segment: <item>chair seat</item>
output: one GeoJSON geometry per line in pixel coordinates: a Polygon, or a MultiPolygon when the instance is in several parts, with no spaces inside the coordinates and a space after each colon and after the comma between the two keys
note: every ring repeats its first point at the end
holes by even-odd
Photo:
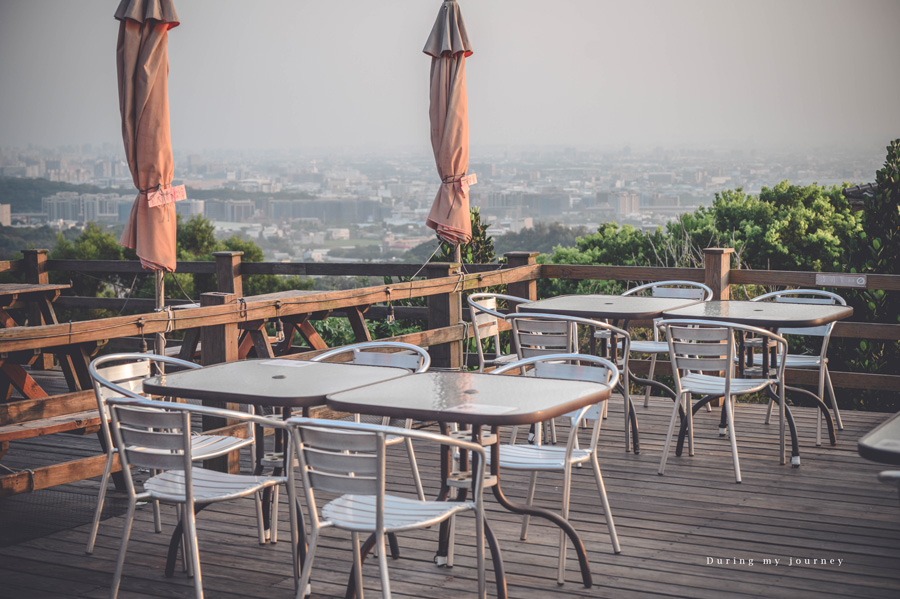
{"type": "MultiPolygon", "coordinates": [[[[417,499],[385,495],[384,500],[384,532],[398,532],[425,527],[442,522],[456,513],[475,509],[474,502],[465,502],[421,501],[417,499]]],[[[346,494],[326,504],[322,509],[323,517],[339,528],[357,532],[375,532],[376,496],[346,494]]]]}
{"type": "MultiPolygon", "coordinates": [[[[725,389],[725,378],[716,376],[690,373],[681,378],[682,389],[697,394],[708,395],[723,394],[725,389]]],[[[770,385],[776,383],[776,379],[754,378],[732,378],[731,383],[731,392],[735,395],[757,392],[763,390],[770,385]]]]}
{"type": "MultiPolygon", "coordinates": [[[[821,365],[821,358],[819,355],[797,354],[788,354],[785,359],[785,366],[789,368],[819,368],[821,365]]],[[[762,356],[754,356],[754,365],[758,365],[758,358],[762,356]]]]}
{"type": "Polygon", "coordinates": [[[504,354],[491,359],[485,359],[485,365],[497,365],[511,363],[517,360],[518,358],[516,354],[504,354]]]}
{"type": "MultiPolygon", "coordinates": [[[[243,475],[226,473],[196,467],[192,469],[193,480],[193,495],[195,503],[210,503],[248,496],[266,487],[284,483],[286,478],[282,477],[243,475]]],[[[184,481],[184,472],[180,470],[170,470],[151,478],[145,482],[144,489],[151,499],[158,499],[163,501],[183,503],[185,498],[184,481]]]]}
{"type": "Polygon", "coordinates": [[[642,341],[638,340],[631,342],[630,347],[631,352],[646,353],[668,353],[669,350],[668,343],[664,341],[642,341]]]}
{"type": "Polygon", "coordinates": [[[252,445],[253,440],[230,436],[218,435],[196,435],[191,437],[191,445],[192,457],[196,460],[206,459],[220,456],[239,449],[252,445]]]}
{"type": "MultiPolygon", "coordinates": [[[[513,444],[515,445],[503,445],[500,454],[500,466],[504,469],[533,470],[563,470],[565,463],[566,446],[513,444]]],[[[575,448],[572,453],[571,464],[583,463],[589,460],[591,452],[589,449],[575,448]]],[[[488,456],[488,464],[491,458],[488,456]]]]}

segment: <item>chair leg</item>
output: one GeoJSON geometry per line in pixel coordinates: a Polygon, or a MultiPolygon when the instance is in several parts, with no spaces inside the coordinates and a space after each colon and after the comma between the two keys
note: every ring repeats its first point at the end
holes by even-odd
{"type": "MultiPolygon", "coordinates": [[[[687,418],[688,441],[689,455],[691,457],[695,456],[694,451],[693,424],[693,410],[689,400],[686,406],[685,418],[687,418]]],[[[705,404],[709,411],[709,401],[705,404]]]]}
{"type": "Polygon", "coordinates": [[[550,441],[552,445],[557,445],[557,435],[556,430],[555,419],[550,419],[550,441]]]}
{"type": "MultiPolygon", "coordinates": [[[[651,361],[648,376],[648,380],[653,380],[657,358],[657,354],[653,353],[651,356],[651,361]]],[[[651,387],[648,385],[645,389],[644,405],[645,409],[649,407],[649,400],[651,393],[651,387]]]]}
{"type": "Polygon", "coordinates": [[[262,504],[262,497],[263,491],[261,490],[254,494],[257,517],[258,541],[260,545],[264,545],[266,542],[262,504]]]}
{"type": "Polygon", "coordinates": [[[485,524],[483,512],[476,510],[475,514],[476,520],[475,530],[476,552],[476,559],[478,579],[478,595],[479,599],[486,599],[486,579],[484,559],[485,558],[484,541],[484,528],[485,524]]]}
{"type": "MultiPolygon", "coordinates": [[[[819,370],[817,393],[819,399],[824,403],[825,395],[824,397],[825,387],[825,375],[824,364],[819,370]]],[[[821,446],[822,438],[821,432],[823,419],[821,409],[817,409],[816,412],[817,416],[816,423],[816,447],[821,446]]]]}
{"type": "MultiPolygon", "coordinates": [[[[675,426],[675,422],[678,417],[679,408],[683,405],[687,394],[683,393],[674,403],[673,411],[668,428],[666,439],[662,453],[658,474],[663,475],[665,469],[667,458],[671,444],[675,426]]],[[[687,410],[691,410],[690,401],[687,401],[687,410]]]]}
{"type": "MultiPolygon", "coordinates": [[[[360,550],[358,533],[351,533],[351,538],[353,553],[353,571],[355,579],[356,589],[356,599],[364,599],[364,595],[362,579],[360,550]]],[[[379,545],[376,538],[375,548],[379,550],[380,555],[384,555],[383,537],[381,546],[379,545]]]]}
{"type": "Polygon", "coordinates": [[[136,500],[131,496],[129,503],[123,528],[120,547],[110,593],[110,599],[116,599],[121,580],[127,547],[129,540],[135,513],[136,500]]]}
{"type": "Polygon", "coordinates": [[[725,397],[724,405],[726,413],[728,431],[733,459],[736,483],[741,483],[741,476],[734,424],[733,414],[735,397],[725,397]]]}
{"type": "Polygon", "coordinates": [[[417,495],[420,501],[425,501],[425,496],[419,472],[411,438],[406,437],[404,441],[410,466],[411,471],[416,489],[417,495]]]}
{"type": "Polygon", "coordinates": [[[451,569],[454,565],[455,549],[456,515],[450,517],[448,525],[448,543],[446,561],[446,567],[451,569]]]}
{"type": "MultiPolygon", "coordinates": [[[[308,548],[302,569],[296,595],[296,599],[304,599],[310,580],[311,571],[319,539],[319,528],[313,527],[310,537],[308,548]]],[[[354,559],[354,565],[357,573],[357,597],[362,599],[361,573],[360,575],[358,562],[354,559]]],[[[357,539],[354,539],[355,557],[359,554],[357,539]]]]}
{"type": "Polygon", "coordinates": [[[272,500],[270,512],[270,533],[269,542],[273,544],[277,543],[278,529],[279,494],[279,486],[274,486],[271,494],[272,500]]]}
{"type": "Polygon", "coordinates": [[[768,425],[770,422],[770,418],[772,413],[773,405],[774,401],[771,399],[768,400],[766,415],[764,423],[768,425]]]}
{"type": "MultiPolygon", "coordinates": [[[[157,534],[162,532],[160,506],[156,499],[151,500],[154,523],[154,529],[157,534]]],[[[151,476],[155,476],[160,472],[157,470],[150,470],[151,476]]]]}
{"type": "Polygon", "coordinates": [[[619,554],[621,550],[618,539],[608,498],[596,454],[592,454],[592,466],[594,473],[602,506],[607,523],[613,549],[615,554],[619,554]]]}
{"type": "Polygon", "coordinates": [[[843,430],[843,426],[839,409],[833,385],[827,365],[824,366],[825,372],[825,380],[828,392],[830,397],[835,418],[835,423],[838,430],[843,430]]]}
{"type": "Polygon", "coordinates": [[[389,578],[388,565],[384,542],[384,534],[383,531],[380,535],[376,533],[376,544],[380,549],[378,557],[383,599],[391,599],[390,583],[389,578]]]}
{"type": "MultiPolygon", "coordinates": [[[[571,466],[567,464],[564,468],[563,473],[562,508],[560,514],[564,520],[568,520],[570,494],[571,490],[571,466]]],[[[562,585],[565,581],[565,569],[566,561],[567,539],[564,531],[560,528],[559,533],[559,548],[557,578],[557,584],[562,585]]]]}
{"type": "Polygon", "coordinates": [[[192,505],[185,504],[183,509],[186,537],[189,542],[187,547],[190,558],[191,568],[193,571],[193,575],[196,599],[203,599],[203,592],[198,543],[196,524],[196,516],[192,505]]]}
{"type": "Polygon", "coordinates": [[[96,506],[92,526],[86,548],[86,553],[91,554],[93,551],[96,539],[98,533],[99,525],[106,494],[108,489],[108,484],[111,472],[112,458],[112,454],[107,454],[107,458],[105,463],[96,506]]]}
{"type": "MultiPolygon", "coordinates": [[[[538,472],[533,470],[531,473],[529,488],[526,498],[526,505],[530,507],[533,503],[538,472]]],[[[524,541],[527,539],[527,533],[530,520],[530,516],[524,513],[523,518],[520,539],[524,541]]]]}
{"type": "Polygon", "coordinates": [[[299,536],[298,526],[299,522],[298,515],[298,511],[299,505],[292,485],[286,484],[286,492],[288,499],[288,503],[290,527],[290,542],[292,554],[292,569],[295,585],[295,589],[299,589],[299,552],[298,548],[299,536]]]}

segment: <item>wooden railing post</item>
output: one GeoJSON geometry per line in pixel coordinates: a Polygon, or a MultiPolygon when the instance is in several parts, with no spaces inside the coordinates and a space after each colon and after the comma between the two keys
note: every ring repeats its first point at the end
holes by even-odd
{"type": "Polygon", "coordinates": [[[217,288],[217,292],[234,294],[238,297],[243,297],[241,267],[243,251],[223,251],[213,253],[216,262],[217,288]]]}
{"type": "MultiPolygon", "coordinates": [[[[427,305],[429,309],[427,324],[428,329],[435,329],[459,324],[462,320],[461,307],[461,295],[458,290],[452,293],[428,296],[427,305]]],[[[433,367],[456,369],[461,368],[462,346],[461,341],[454,341],[449,343],[429,347],[433,367]]],[[[428,279],[455,276],[459,274],[461,265],[457,263],[431,263],[426,266],[425,272],[428,279]]]]}
{"type": "MultiPolygon", "coordinates": [[[[203,366],[238,360],[238,320],[235,316],[232,322],[201,327],[201,363],[203,366]]],[[[239,473],[240,469],[239,453],[236,451],[223,457],[205,461],[204,467],[217,470],[235,473],[239,473]]],[[[237,306],[237,295],[229,293],[211,292],[201,294],[200,299],[201,307],[228,305],[237,306]]],[[[226,419],[203,415],[202,420],[202,429],[206,431],[224,427],[234,423],[226,419]]],[[[239,410],[240,406],[221,402],[212,402],[203,400],[202,405],[239,410]]]]}
{"type": "MultiPolygon", "coordinates": [[[[36,284],[49,284],[49,275],[46,269],[46,263],[49,251],[45,249],[28,249],[23,251],[25,270],[25,278],[27,283],[36,284]]],[[[51,370],[54,364],[53,354],[41,353],[32,365],[34,370],[51,370]]],[[[33,326],[48,324],[43,317],[40,308],[36,303],[28,307],[28,315],[29,323],[33,326]]]]}
{"type": "MultiPolygon", "coordinates": [[[[507,290],[509,295],[525,298],[531,301],[537,300],[537,289],[536,280],[534,280],[507,284],[507,290]]],[[[504,254],[507,260],[507,265],[511,268],[528,265],[532,265],[536,264],[536,258],[540,252],[513,251],[504,254]]]]}
{"type": "Polygon", "coordinates": [[[731,256],[734,252],[734,248],[704,248],[705,278],[705,284],[713,290],[713,300],[726,300],[730,299],[730,284],[731,256]]]}

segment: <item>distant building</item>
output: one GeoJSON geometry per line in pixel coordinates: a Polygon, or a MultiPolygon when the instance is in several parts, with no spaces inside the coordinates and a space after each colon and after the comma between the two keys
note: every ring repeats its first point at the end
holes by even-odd
{"type": "Polygon", "coordinates": [[[0,226],[6,227],[11,226],[11,204],[0,204],[0,226]]]}

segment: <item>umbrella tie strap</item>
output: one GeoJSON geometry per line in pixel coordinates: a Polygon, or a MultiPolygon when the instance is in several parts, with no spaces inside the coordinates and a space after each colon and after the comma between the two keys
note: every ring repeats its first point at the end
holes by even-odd
{"type": "Polygon", "coordinates": [[[468,191],[469,186],[477,183],[477,176],[474,174],[462,175],[451,175],[443,178],[442,183],[451,185],[458,182],[460,189],[464,192],[468,191]]]}

